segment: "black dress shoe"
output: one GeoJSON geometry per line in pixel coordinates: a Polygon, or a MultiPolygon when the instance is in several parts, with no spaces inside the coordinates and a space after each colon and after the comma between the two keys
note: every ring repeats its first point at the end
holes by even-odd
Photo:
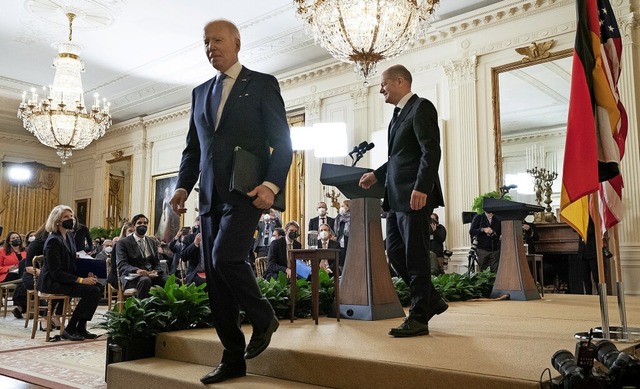
{"type": "Polygon", "coordinates": [[[12,311],[13,314],[15,318],[20,319],[24,318],[23,317],[21,309],[19,307],[15,307],[12,311]]]}
{"type": "Polygon", "coordinates": [[[422,323],[416,320],[411,317],[407,317],[404,321],[399,327],[393,328],[389,331],[389,335],[396,337],[409,337],[425,335],[429,335],[429,331],[428,324],[422,323]]]}
{"type": "Polygon", "coordinates": [[[99,336],[97,334],[91,333],[89,332],[85,329],[81,330],[78,330],[77,333],[85,339],[95,339],[99,336]]]}
{"type": "Polygon", "coordinates": [[[214,370],[207,374],[203,376],[200,380],[203,384],[211,384],[221,382],[233,378],[242,377],[246,375],[246,366],[243,362],[235,364],[220,363],[214,370]]]}
{"type": "Polygon", "coordinates": [[[251,338],[244,355],[245,359],[249,359],[253,358],[257,356],[265,350],[268,346],[270,342],[273,333],[278,329],[279,325],[278,319],[274,316],[268,326],[267,329],[261,332],[254,331],[251,338]]]}
{"type": "Polygon", "coordinates": [[[449,306],[448,305],[443,298],[439,298],[439,299],[436,303],[430,304],[429,308],[427,312],[427,321],[431,320],[432,316],[439,315],[447,310],[449,306]]]}
{"type": "Polygon", "coordinates": [[[82,335],[75,332],[69,332],[66,328],[62,333],[61,337],[64,339],[72,341],[82,341],[85,339],[82,335]]]}

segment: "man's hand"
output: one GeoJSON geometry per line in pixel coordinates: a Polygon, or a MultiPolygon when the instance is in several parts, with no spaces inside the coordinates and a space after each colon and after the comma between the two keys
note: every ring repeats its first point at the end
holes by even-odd
{"type": "Polygon", "coordinates": [[[174,212],[178,215],[186,213],[187,210],[184,205],[186,200],[188,196],[187,192],[183,189],[177,189],[174,193],[172,198],[170,202],[172,206],[174,212]]]}
{"type": "Polygon", "coordinates": [[[199,247],[201,243],[201,233],[197,233],[194,239],[194,245],[197,247],[199,247]]]}
{"type": "Polygon", "coordinates": [[[265,210],[270,208],[273,204],[275,195],[273,191],[264,185],[259,185],[250,192],[246,194],[255,200],[252,203],[256,208],[265,210]]]}
{"type": "Polygon", "coordinates": [[[149,272],[145,269],[139,269],[135,272],[139,275],[145,277],[143,276],[148,276],[149,274],[149,272]]]}
{"type": "Polygon", "coordinates": [[[292,269],[288,268],[286,270],[287,279],[288,277],[290,280],[291,276],[291,270],[292,269]]]}
{"type": "Polygon", "coordinates": [[[359,186],[365,189],[368,189],[377,182],[377,178],[373,172],[369,172],[364,174],[363,175],[360,179],[359,184],[359,186]]]}
{"type": "Polygon", "coordinates": [[[425,207],[426,206],[427,198],[427,194],[414,190],[411,192],[410,207],[413,210],[419,210],[425,207]]]}

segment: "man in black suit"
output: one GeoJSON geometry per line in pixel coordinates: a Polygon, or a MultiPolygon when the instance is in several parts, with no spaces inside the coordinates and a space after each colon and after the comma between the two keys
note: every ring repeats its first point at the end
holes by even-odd
{"type": "Polygon", "coordinates": [[[327,206],[325,202],[319,202],[317,208],[318,216],[313,218],[309,220],[308,227],[308,231],[318,231],[319,225],[325,223],[330,226],[334,226],[335,220],[334,218],[327,216],[327,206]]]}
{"type": "Polygon", "coordinates": [[[132,223],[135,227],[135,233],[119,240],[116,246],[116,254],[117,266],[121,279],[122,284],[124,289],[137,288],[137,297],[141,299],[149,296],[149,291],[152,285],[164,286],[166,278],[161,269],[160,265],[160,261],[157,250],[157,241],[153,238],[146,236],[148,225],[148,219],[145,215],[139,214],[132,217],[132,223]]]}
{"type": "Polygon", "coordinates": [[[290,221],[285,226],[285,237],[276,239],[273,241],[269,247],[267,268],[263,277],[266,281],[272,278],[277,278],[280,272],[286,273],[287,277],[291,278],[291,270],[288,266],[287,253],[288,248],[301,249],[302,247],[300,242],[295,239],[299,236],[299,227],[298,223],[294,221],[290,221]]]}
{"type": "Polygon", "coordinates": [[[221,363],[210,373],[200,378],[203,383],[208,384],[246,375],[246,359],[254,358],[266,349],[279,324],[274,312],[267,299],[262,296],[253,271],[246,261],[252,243],[253,235],[261,214],[272,206],[275,194],[284,189],[293,154],[284,104],[276,77],[247,69],[237,61],[241,44],[239,31],[233,23],[225,20],[213,20],[204,27],[204,46],[209,61],[218,72],[215,77],[198,86],[193,90],[190,122],[178,176],[177,188],[171,201],[174,211],[184,214],[186,198],[200,177],[199,210],[201,218],[202,247],[209,295],[215,327],[224,349],[221,363]],[[259,185],[245,195],[229,191],[234,151],[237,146],[258,156],[265,171],[259,185]],[[241,306],[253,325],[253,333],[246,350],[244,334],[237,322],[241,306]]]}
{"type": "Polygon", "coordinates": [[[430,101],[419,97],[411,92],[412,75],[403,65],[394,65],[382,73],[380,93],[384,95],[385,102],[395,106],[393,118],[389,126],[388,161],[373,172],[364,174],[360,180],[360,186],[367,189],[378,181],[386,183],[383,208],[387,212],[387,254],[394,269],[410,287],[411,301],[409,315],[399,327],[390,329],[389,335],[396,337],[429,335],[428,321],[435,315],[443,312],[449,307],[432,285],[429,264],[429,218],[435,207],[444,205],[438,173],[441,154],[439,132],[436,109],[430,101]]]}

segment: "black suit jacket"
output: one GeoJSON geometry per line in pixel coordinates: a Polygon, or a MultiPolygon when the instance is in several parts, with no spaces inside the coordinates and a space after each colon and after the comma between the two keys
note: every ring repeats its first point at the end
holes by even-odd
{"type": "Polygon", "coordinates": [[[434,106],[428,99],[420,98],[414,94],[400,112],[389,134],[388,153],[389,157],[387,162],[377,169],[374,173],[378,181],[385,183],[385,193],[383,207],[384,211],[411,212],[410,201],[412,191],[416,190],[427,194],[427,206],[423,209],[433,209],[444,205],[443,195],[438,174],[438,169],[441,157],[440,138],[438,123],[437,112],[434,106]]]}
{"type": "Polygon", "coordinates": [[[194,239],[190,239],[190,243],[182,250],[180,257],[182,261],[187,262],[187,267],[185,277],[185,282],[187,285],[193,282],[194,279],[198,272],[205,272],[204,265],[200,267],[202,255],[200,247],[196,246],[194,243],[195,233],[190,235],[194,235],[194,239]]]}
{"type": "MultiPolygon", "coordinates": [[[[311,231],[318,231],[320,223],[320,215],[309,220],[308,230],[311,231]]],[[[328,216],[326,216],[326,224],[328,224],[333,230],[335,222],[335,219],[328,216]]]]}
{"type": "MultiPolygon", "coordinates": [[[[286,237],[276,239],[272,242],[269,248],[267,269],[264,274],[264,279],[268,280],[271,278],[277,278],[280,271],[286,272],[287,267],[287,249],[288,251],[286,237]]],[[[293,249],[301,249],[302,247],[301,243],[297,241],[293,241],[293,249]]]]}
{"type": "Polygon", "coordinates": [[[133,234],[118,240],[116,247],[116,256],[118,271],[121,277],[122,285],[126,285],[127,281],[125,277],[132,273],[136,273],[138,269],[143,269],[151,271],[155,270],[161,275],[160,261],[157,250],[157,241],[153,237],[145,236],[146,251],[152,254],[148,256],[143,256],[140,247],[135,239],[135,234],[133,234]]]}
{"type": "Polygon", "coordinates": [[[200,174],[199,207],[199,214],[206,214],[210,211],[215,200],[214,191],[222,202],[236,205],[249,203],[253,200],[229,190],[234,148],[238,146],[254,154],[261,160],[264,167],[264,176],[262,180],[271,182],[283,190],[292,159],[292,149],[285,109],[277,79],[270,75],[256,72],[243,67],[223,108],[219,124],[214,131],[212,114],[209,108],[215,77],[193,89],[190,121],[185,150],[184,148],[176,187],[186,189],[188,193],[192,190],[200,174]]]}
{"type": "Polygon", "coordinates": [[[67,294],[71,293],[72,287],[76,282],[77,278],[76,271],[76,253],[75,242],[72,234],[68,232],[66,238],[62,236],[60,232],[55,232],[50,234],[45,243],[44,248],[45,263],[40,273],[38,280],[37,290],[47,293],[67,294]]]}

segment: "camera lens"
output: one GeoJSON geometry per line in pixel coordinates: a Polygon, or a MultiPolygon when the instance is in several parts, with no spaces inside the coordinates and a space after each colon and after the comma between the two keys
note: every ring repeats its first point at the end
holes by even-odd
{"type": "Polygon", "coordinates": [[[576,361],[573,355],[570,351],[566,350],[559,350],[552,355],[551,362],[553,367],[560,373],[562,377],[568,376],[578,372],[582,372],[582,368],[576,365],[576,361]]]}
{"type": "Polygon", "coordinates": [[[620,353],[617,348],[612,342],[607,340],[603,340],[597,344],[596,349],[596,354],[597,360],[609,369],[610,369],[620,353]]]}

